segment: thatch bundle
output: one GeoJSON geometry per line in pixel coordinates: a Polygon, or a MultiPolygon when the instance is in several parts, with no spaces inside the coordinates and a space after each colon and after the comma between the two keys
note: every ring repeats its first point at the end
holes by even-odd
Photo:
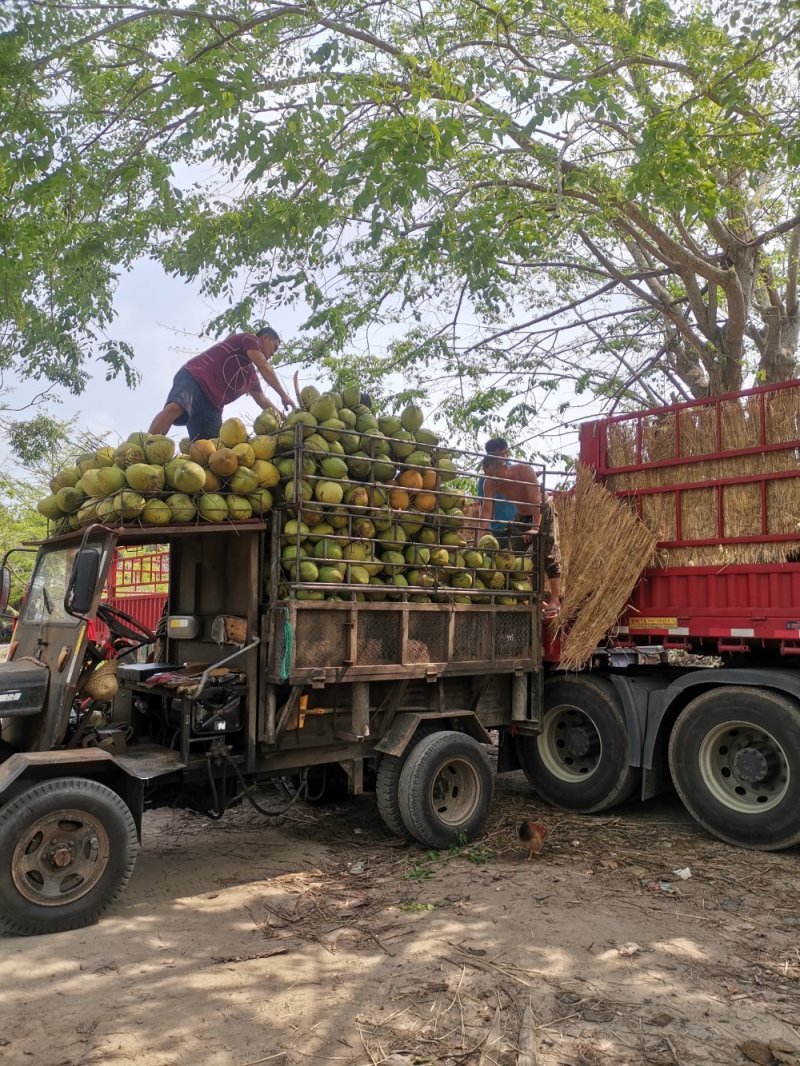
{"type": "Polygon", "coordinates": [[[561,664],[567,668],[577,668],[584,664],[605,633],[619,618],[641,573],[652,561],[657,539],[636,517],[625,503],[596,482],[592,471],[579,465],[574,492],[558,501],[563,590],[562,606],[557,623],[557,633],[562,641],[561,664]]]}
{"type": "Polygon", "coordinates": [[[615,473],[606,479],[607,488],[619,492],[687,484],[693,486],[680,492],[649,492],[637,499],[629,497],[629,506],[640,508],[642,519],[661,541],[747,537],[758,538],[766,534],[792,534],[792,541],[712,545],[665,549],[661,556],[665,565],[748,564],[784,561],[800,542],[800,461],[796,444],[800,437],[800,386],[793,386],[773,392],[724,401],[718,405],[711,404],[610,424],[608,435],[608,460],[611,468],[692,458],[696,461],[615,473]],[[757,481],[709,487],[709,481],[757,476],[757,481]],[[763,451],[764,445],[786,444],[775,451],[763,451]],[[708,454],[721,457],[701,459],[708,454]]]}

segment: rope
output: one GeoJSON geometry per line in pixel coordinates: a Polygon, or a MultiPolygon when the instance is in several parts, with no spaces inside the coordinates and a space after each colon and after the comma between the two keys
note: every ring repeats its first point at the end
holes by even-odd
{"type": "Polygon", "coordinates": [[[293,630],[289,620],[289,613],[288,608],[284,608],[284,627],[283,640],[284,648],[281,663],[281,681],[284,682],[288,679],[290,672],[293,649],[293,630]]]}

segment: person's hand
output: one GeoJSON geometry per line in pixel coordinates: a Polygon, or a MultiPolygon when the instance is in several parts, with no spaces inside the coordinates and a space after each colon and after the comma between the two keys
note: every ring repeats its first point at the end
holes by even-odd
{"type": "Polygon", "coordinates": [[[282,401],[284,412],[294,409],[296,406],[295,402],[287,395],[282,396],[282,401]]]}
{"type": "Polygon", "coordinates": [[[539,526],[534,526],[522,532],[522,539],[526,542],[532,542],[533,538],[539,531],[539,526]]]}

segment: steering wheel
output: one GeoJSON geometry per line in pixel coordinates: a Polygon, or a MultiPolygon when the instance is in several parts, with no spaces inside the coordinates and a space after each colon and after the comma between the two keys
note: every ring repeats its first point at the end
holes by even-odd
{"type": "Polygon", "coordinates": [[[102,603],[98,606],[97,613],[98,618],[106,624],[113,637],[134,640],[140,645],[153,642],[157,639],[157,635],[125,611],[106,603],[102,603]]]}

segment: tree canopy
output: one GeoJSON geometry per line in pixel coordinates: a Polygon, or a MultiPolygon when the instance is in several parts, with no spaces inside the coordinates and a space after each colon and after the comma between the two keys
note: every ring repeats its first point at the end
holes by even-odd
{"type": "Polygon", "coordinates": [[[739,6],[657,0],[444,0],[393,2],[241,0],[183,5],[168,0],[108,4],[73,0],[29,0],[7,13],[0,45],[0,102],[7,131],[0,137],[2,360],[79,391],[91,352],[105,360],[109,373],[131,372],[131,350],[112,334],[114,282],[138,256],[156,256],[169,271],[194,280],[224,309],[211,329],[235,328],[302,297],[310,308],[302,358],[346,361],[357,337],[364,351],[377,325],[387,326],[393,342],[364,362],[374,378],[401,371],[406,382],[445,381],[447,414],[464,427],[477,426],[499,408],[524,425],[536,411],[537,396],[566,380],[618,402],[652,403],[736,389],[749,377],[770,382],[797,374],[800,126],[798,11],[786,0],[739,6]]]}

